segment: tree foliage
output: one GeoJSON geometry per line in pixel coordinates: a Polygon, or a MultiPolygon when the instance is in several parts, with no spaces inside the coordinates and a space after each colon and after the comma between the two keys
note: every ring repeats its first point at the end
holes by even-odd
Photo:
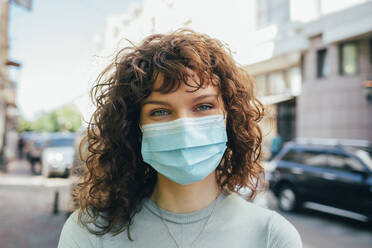
{"type": "Polygon", "coordinates": [[[82,124],[82,116],[81,114],[74,105],[65,105],[58,109],[54,110],[50,112],[41,114],[35,121],[28,121],[21,117],[19,121],[19,132],[30,131],[42,131],[51,132],[68,131],[73,132],[77,131],[82,124]]]}

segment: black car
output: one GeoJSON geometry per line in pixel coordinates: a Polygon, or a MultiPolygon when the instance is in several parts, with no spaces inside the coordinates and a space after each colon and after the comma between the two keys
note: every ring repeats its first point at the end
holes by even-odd
{"type": "Polygon", "coordinates": [[[372,220],[372,170],[371,147],[354,145],[346,142],[344,146],[342,142],[331,144],[318,144],[302,142],[288,142],[284,146],[280,153],[270,162],[273,169],[269,176],[270,188],[278,198],[278,204],[280,209],[284,211],[293,211],[298,209],[305,202],[311,202],[324,205],[362,215],[372,220]]]}

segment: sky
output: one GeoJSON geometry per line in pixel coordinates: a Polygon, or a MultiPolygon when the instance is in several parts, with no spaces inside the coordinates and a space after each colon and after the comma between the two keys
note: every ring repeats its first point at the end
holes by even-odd
{"type": "Polygon", "coordinates": [[[96,76],[92,66],[96,57],[97,47],[103,39],[107,16],[113,14],[119,14],[125,12],[129,5],[133,2],[142,0],[112,0],[108,1],[102,0],[33,0],[32,10],[28,11],[13,3],[10,7],[9,28],[9,60],[20,62],[22,67],[18,69],[12,69],[10,73],[12,79],[16,82],[17,96],[17,104],[21,115],[30,120],[35,119],[42,111],[49,111],[71,102],[78,97],[84,94],[88,94],[90,88],[96,76]]]}

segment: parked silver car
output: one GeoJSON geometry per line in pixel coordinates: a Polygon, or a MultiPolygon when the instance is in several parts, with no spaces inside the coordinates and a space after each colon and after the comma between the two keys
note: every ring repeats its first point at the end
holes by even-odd
{"type": "Polygon", "coordinates": [[[73,160],[74,148],[74,142],[76,137],[75,133],[56,133],[51,135],[46,144],[45,149],[43,150],[41,158],[42,162],[42,175],[46,177],[55,176],[59,176],[68,177],[72,164],[73,160]]]}

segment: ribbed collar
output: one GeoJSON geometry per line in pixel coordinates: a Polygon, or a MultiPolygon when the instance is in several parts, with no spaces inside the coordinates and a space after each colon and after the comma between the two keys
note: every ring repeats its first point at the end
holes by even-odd
{"type": "Polygon", "coordinates": [[[226,196],[224,193],[220,193],[220,194],[212,203],[205,207],[200,210],[189,213],[178,213],[170,212],[157,206],[155,202],[154,202],[149,198],[144,199],[143,206],[144,206],[153,214],[160,218],[161,218],[160,211],[165,221],[171,222],[179,224],[187,224],[199,221],[209,217],[213,210],[213,208],[217,208],[219,204],[222,200],[226,198],[226,196]]]}

